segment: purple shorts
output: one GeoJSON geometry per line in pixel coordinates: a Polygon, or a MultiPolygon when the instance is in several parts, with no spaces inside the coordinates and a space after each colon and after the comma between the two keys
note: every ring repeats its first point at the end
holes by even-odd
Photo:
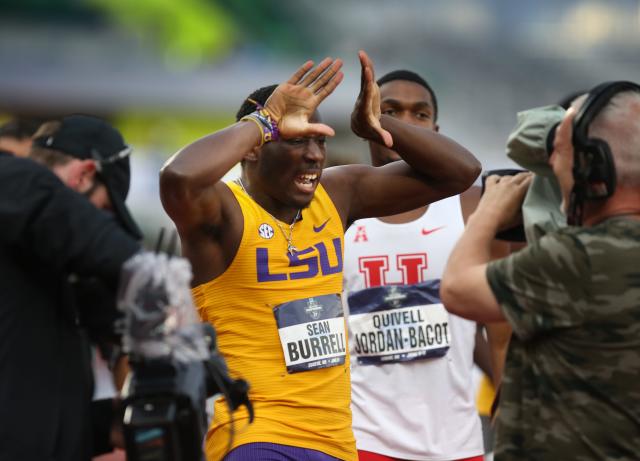
{"type": "Polygon", "coordinates": [[[224,457],[223,461],[339,461],[339,459],[324,453],[316,450],[285,445],[262,442],[255,442],[242,445],[235,448],[224,457]]]}

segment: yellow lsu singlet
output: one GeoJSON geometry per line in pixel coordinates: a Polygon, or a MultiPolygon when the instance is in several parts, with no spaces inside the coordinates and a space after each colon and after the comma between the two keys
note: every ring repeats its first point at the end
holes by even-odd
{"type": "Polygon", "coordinates": [[[479,384],[476,395],[476,405],[479,415],[490,417],[493,403],[495,396],[495,389],[491,380],[484,372],[479,384]]]}
{"type": "MultiPolygon", "coordinates": [[[[343,242],[344,231],[339,214],[323,187],[319,185],[310,206],[302,210],[301,219],[294,225],[292,241],[297,250],[292,256],[287,251],[288,242],[282,231],[289,231],[289,224],[280,222],[281,229],[272,217],[235,183],[228,183],[240,206],[244,219],[243,236],[236,255],[229,267],[222,275],[192,289],[200,317],[214,326],[217,332],[218,346],[227,363],[232,377],[246,379],[251,387],[249,397],[254,406],[255,418],[253,424],[248,424],[248,414],[243,407],[233,414],[235,429],[232,448],[251,442],[269,442],[317,450],[344,460],[357,461],[357,456],[351,424],[350,397],[350,376],[344,318],[340,315],[328,320],[288,326],[287,319],[301,310],[318,319],[318,301],[342,292],[343,242]],[[300,299],[302,308],[283,305],[300,299]],[[326,363],[339,363],[333,367],[326,363]]],[[[208,461],[220,461],[226,453],[231,427],[229,412],[220,398],[215,405],[213,421],[207,435],[206,452],[208,461]]]]}

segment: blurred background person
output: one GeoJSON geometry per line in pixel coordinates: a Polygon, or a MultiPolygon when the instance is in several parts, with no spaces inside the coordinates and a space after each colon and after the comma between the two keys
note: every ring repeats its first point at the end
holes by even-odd
{"type": "Polygon", "coordinates": [[[20,157],[26,157],[31,147],[32,137],[42,123],[42,120],[22,118],[14,118],[0,125],[0,151],[7,152],[20,157]]]}
{"type": "MultiPolygon", "coordinates": [[[[44,123],[34,135],[29,157],[50,169],[68,186],[88,199],[96,208],[113,215],[123,229],[133,238],[139,240],[143,236],[125,204],[130,184],[130,155],[133,149],[126,144],[119,131],[106,122],[96,117],[83,115],[73,115],[44,123]]],[[[88,396],[93,396],[85,437],[88,444],[87,452],[97,454],[112,451],[111,428],[114,404],[113,399],[121,386],[128,370],[125,357],[120,355],[120,336],[115,330],[115,322],[121,315],[116,306],[115,291],[98,278],[70,274],[69,283],[71,294],[67,307],[78,326],[79,348],[83,349],[86,357],[85,371],[93,370],[94,380],[88,384],[88,396]],[[110,373],[108,363],[114,368],[115,376],[110,373]]]]}
{"type": "Polygon", "coordinates": [[[133,149],[126,144],[120,132],[106,122],[96,117],[84,115],[71,115],[58,120],[48,122],[42,125],[34,135],[28,156],[52,170],[67,186],[86,197],[97,208],[112,213],[121,225],[133,238],[142,239],[142,234],[137,224],[131,215],[125,203],[129,191],[131,178],[130,156],[133,149]]]}
{"type": "MultiPolygon", "coordinates": [[[[91,394],[90,361],[83,335],[79,328],[69,277],[72,273],[97,277],[112,291],[116,290],[122,264],[140,249],[138,242],[121,229],[114,219],[96,208],[89,201],[66,186],[52,172],[33,161],[0,153],[0,226],[4,230],[0,235],[0,282],[3,294],[3,302],[0,307],[0,376],[0,395],[2,411],[0,422],[0,459],[79,461],[90,459],[92,442],[91,425],[95,420],[90,408],[91,394]]],[[[115,413],[111,411],[104,415],[106,428],[110,428],[115,413]]]]}

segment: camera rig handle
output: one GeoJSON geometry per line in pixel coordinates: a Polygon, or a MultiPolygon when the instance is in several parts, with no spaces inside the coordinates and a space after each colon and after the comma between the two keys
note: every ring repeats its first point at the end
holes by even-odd
{"type": "Polygon", "coordinates": [[[210,354],[210,359],[204,362],[206,372],[207,384],[207,396],[210,397],[219,393],[223,394],[232,413],[242,405],[246,406],[249,416],[249,422],[252,422],[254,418],[254,411],[248,395],[250,387],[248,382],[243,379],[234,379],[229,376],[228,369],[224,360],[217,350],[216,332],[210,324],[203,323],[202,326],[205,341],[208,345],[210,354]]]}

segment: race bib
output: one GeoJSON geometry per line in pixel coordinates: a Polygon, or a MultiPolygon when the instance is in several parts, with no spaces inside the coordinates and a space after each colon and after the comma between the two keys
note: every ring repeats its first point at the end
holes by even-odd
{"type": "Polygon", "coordinates": [[[346,335],[343,309],[340,296],[333,294],[298,300],[279,305],[274,308],[274,312],[287,370],[290,373],[326,368],[344,364],[346,355],[346,335]]]}
{"type": "Polygon", "coordinates": [[[440,301],[439,296],[440,280],[433,280],[413,285],[397,285],[369,288],[348,295],[349,315],[348,322],[358,363],[364,365],[405,362],[421,359],[441,357],[447,353],[451,342],[448,313],[440,301]]]}

